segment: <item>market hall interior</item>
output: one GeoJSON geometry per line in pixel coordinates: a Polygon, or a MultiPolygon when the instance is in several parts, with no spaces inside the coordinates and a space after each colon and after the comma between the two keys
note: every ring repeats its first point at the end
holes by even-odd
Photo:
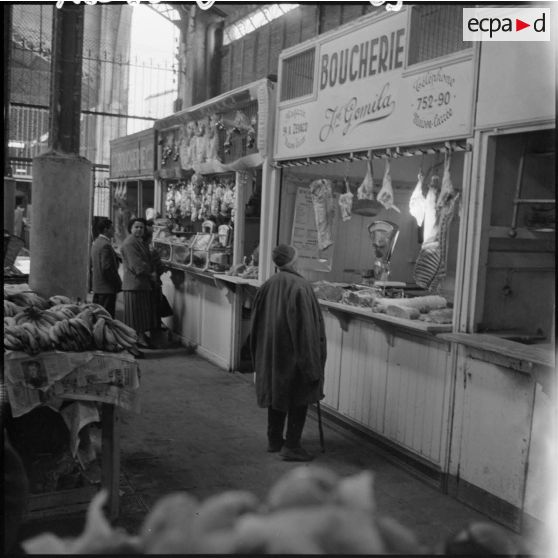
{"type": "MultiPolygon", "coordinates": [[[[203,500],[229,489],[246,490],[270,506],[269,490],[289,473],[322,475],[343,503],[351,481],[366,487],[365,507],[393,517],[403,533],[430,548],[469,522],[488,522],[512,546],[522,535],[530,550],[548,546],[546,526],[553,509],[552,459],[556,429],[555,330],[555,96],[553,42],[464,42],[461,5],[406,5],[396,10],[364,4],[216,4],[206,9],[164,3],[150,6],[8,4],[4,10],[6,79],[4,279],[5,401],[20,426],[39,415],[38,425],[12,430],[14,445],[23,451],[32,490],[30,515],[24,537],[50,527],[46,517],[74,510],[73,535],[82,532],[85,507],[102,525],[102,507],[107,520],[137,533],[167,495],[184,490],[203,500]],[[299,469],[265,452],[265,421],[255,403],[249,333],[255,296],[276,271],[271,253],[278,242],[296,247],[298,272],[312,284],[324,321],[328,348],[323,399],[308,421],[304,440],[316,458],[299,469]],[[89,250],[98,221],[108,218],[115,224],[112,246],[119,255],[131,218],[151,221],[150,248],[158,278],[156,290],[170,305],[142,355],[120,304],[114,320],[90,303],[89,250]],[[320,416],[325,430],[325,453],[319,448],[320,416]],[[166,59],[158,60],[158,41],[165,39],[166,59]],[[64,444],[60,455],[47,446],[50,439],[64,444]],[[149,30],[138,33],[143,9],[149,30]],[[105,507],[99,487],[108,489],[105,507]],[[65,54],[82,49],[81,58],[65,54]]],[[[467,545],[479,533],[474,527],[463,535],[467,545]]],[[[133,536],[123,535],[122,544],[134,546],[133,536]]],[[[385,536],[389,522],[376,523],[385,536]]],[[[182,494],[185,508],[195,504],[182,494]]]]}

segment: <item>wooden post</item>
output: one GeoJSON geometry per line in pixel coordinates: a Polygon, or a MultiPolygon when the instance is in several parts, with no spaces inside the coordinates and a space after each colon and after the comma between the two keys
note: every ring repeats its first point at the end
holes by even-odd
{"type": "Polygon", "coordinates": [[[110,404],[102,404],[102,487],[107,490],[109,494],[108,507],[108,515],[111,520],[117,519],[119,512],[119,485],[120,463],[120,449],[119,445],[120,435],[120,423],[117,410],[115,406],[110,404]]]}
{"type": "MultiPolygon", "coordinates": [[[[4,22],[3,26],[4,32],[4,66],[8,74],[7,76],[4,76],[3,92],[4,96],[4,159],[5,163],[4,176],[11,176],[11,170],[9,166],[9,149],[8,145],[9,137],[9,120],[10,98],[10,69],[11,47],[12,23],[12,7],[8,4],[4,4],[3,8],[4,22]]],[[[12,231],[13,226],[8,230],[12,231]]],[[[12,214],[14,208],[11,207],[12,214]]]]}

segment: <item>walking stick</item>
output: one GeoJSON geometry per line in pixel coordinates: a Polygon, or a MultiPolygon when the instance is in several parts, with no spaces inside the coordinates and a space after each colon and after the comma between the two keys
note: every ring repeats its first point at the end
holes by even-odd
{"type": "Polygon", "coordinates": [[[323,428],[321,414],[321,409],[319,401],[317,401],[316,404],[317,408],[318,424],[319,430],[320,444],[322,453],[326,452],[325,451],[323,428]]]}

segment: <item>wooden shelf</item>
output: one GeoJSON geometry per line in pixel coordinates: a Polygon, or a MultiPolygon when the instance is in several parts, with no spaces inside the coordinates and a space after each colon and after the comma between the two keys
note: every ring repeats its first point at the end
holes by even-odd
{"type": "Polygon", "coordinates": [[[554,347],[545,344],[539,345],[527,345],[489,334],[447,333],[438,336],[445,340],[462,344],[470,348],[480,351],[488,361],[494,361],[494,354],[497,359],[497,363],[515,369],[521,372],[530,373],[535,365],[555,370],[555,354],[554,347]]]}

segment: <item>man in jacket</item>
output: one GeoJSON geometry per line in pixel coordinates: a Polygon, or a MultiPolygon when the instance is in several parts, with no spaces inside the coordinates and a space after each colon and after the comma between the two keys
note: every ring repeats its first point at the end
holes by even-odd
{"type": "Polygon", "coordinates": [[[119,261],[115,251],[112,246],[111,239],[114,231],[112,222],[108,219],[103,219],[98,224],[97,229],[99,233],[92,246],[91,254],[93,302],[102,305],[114,318],[117,292],[121,292],[122,282],[118,272],[119,265],[119,261]]]}
{"type": "Polygon", "coordinates": [[[256,377],[256,389],[258,406],[268,409],[268,452],[280,452],[281,459],[289,461],[308,461],[313,458],[300,444],[309,404],[317,402],[323,398],[324,368],[326,360],[326,340],[323,316],[316,296],[310,284],[294,268],[298,253],[294,247],[282,244],[273,249],[272,258],[279,271],[261,286],[254,300],[250,332],[250,349],[256,377]],[[287,422],[286,435],[283,439],[284,423],[287,422]]]}

